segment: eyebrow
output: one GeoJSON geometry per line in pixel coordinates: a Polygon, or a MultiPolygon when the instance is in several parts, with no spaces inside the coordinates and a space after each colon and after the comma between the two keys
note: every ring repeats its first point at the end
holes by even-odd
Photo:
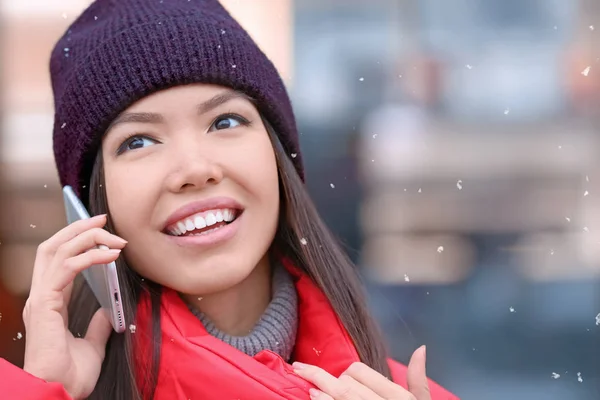
{"type": "MultiPolygon", "coordinates": [[[[197,113],[200,115],[204,114],[232,100],[240,98],[249,101],[254,104],[253,99],[241,92],[233,90],[226,90],[201,103],[197,107],[197,113]]],[[[106,133],[118,125],[128,123],[147,123],[154,124],[164,122],[164,118],[162,114],[156,113],[137,112],[135,113],[124,113],[118,116],[109,126],[106,131],[106,133]]]]}

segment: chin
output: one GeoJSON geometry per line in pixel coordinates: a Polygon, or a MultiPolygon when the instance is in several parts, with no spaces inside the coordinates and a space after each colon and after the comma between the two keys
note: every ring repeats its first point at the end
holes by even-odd
{"type": "Polygon", "coordinates": [[[251,274],[254,269],[255,265],[236,265],[232,263],[216,263],[211,262],[210,265],[195,265],[183,271],[173,272],[167,281],[164,285],[184,294],[199,295],[208,295],[220,292],[225,291],[238,285],[242,282],[251,274]],[[177,275],[175,278],[173,273],[177,275]]]}

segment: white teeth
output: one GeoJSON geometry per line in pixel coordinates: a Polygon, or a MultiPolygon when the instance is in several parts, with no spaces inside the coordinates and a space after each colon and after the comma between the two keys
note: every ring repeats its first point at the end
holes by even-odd
{"type": "MultiPolygon", "coordinates": [[[[180,236],[196,229],[202,229],[220,222],[231,222],[235,220],[236,216],[236,211],[229,209],[223,209],[219,210],[215,210],[192,216],[177,222],[176,224],[172,225],[168,229],[169,234],[176,236],[180,236]]],[[[215,229],[211,229],[200,234],[205,234],[215,229]]]]}
{"type": "Polygon", "coordinates": [[[186,229],[187,231],[191,231],[195,229],[195,226],[193,221],[189,219],[186,219],[185,224],[186,229]]]}
{"type": "Polygon", "coordinates": [[[207,226],[204,218],[201,216],[196,216],[194,219],[194,224],[196,229],[201,229],[207,226]]]}
{"type": "Polygon", "coordinates": [[[218,221],[213,213],[208,213],[206,216],[206,222],[207,226],[209,226],[213,225],[218,221]]]}

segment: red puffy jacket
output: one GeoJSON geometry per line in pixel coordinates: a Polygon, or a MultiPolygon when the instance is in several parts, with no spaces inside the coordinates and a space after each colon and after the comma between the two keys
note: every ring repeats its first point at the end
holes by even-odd
{"type": "MultiPolygon", "coordinates": [[[[161,321],[162,335],[161,359],[155,400],[222,399],[271,400],[280,399],[309,400],[308,389],[314,387],[293,373],[291,366],[277,354],[266,349],[252,358],[208,334],[199,321],[189,310],[175,291],[166,290],[162,297],[161,321]]],[[[288,266],[296,278],[296,286],[299,298],[299,325],[294,353],[294,360],[319,366],[338,377],[350,364],[359,360],[356,350],[323,293],[307,278],[288,266]]],[[[0,390],[3,398],[18,400],[70,400],[69,396],[61,384],[45,382],[0,358],[0,390]]],[[[136,333],[137,345],[146,346],[139,327],[146,326],[149,316],[148,301],[142,301],[139,308],[136,333]]],[[[407,367],[390,359],[389,363],[394,381],[403,387],[407,387],[406,376],[407,367]]],[[[459,400],[455,396],[431,380],[429,384],[432,400],[459,400]]]]}

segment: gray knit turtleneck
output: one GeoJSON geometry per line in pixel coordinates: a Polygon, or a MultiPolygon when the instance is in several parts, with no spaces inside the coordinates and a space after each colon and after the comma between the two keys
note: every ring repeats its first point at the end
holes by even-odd
{"type": "Polygon", "coordinates": [[[284,360],[289,361],[296,339],[298,319],[297,305],[298,301],[296,289],[292,278],[285,268],[280,265],[274,268],[272,283],[272,299],[264,313],[251,332],[246,336],[232,336],[221,331],[209,320],[207,316],[191,306],[188,307],[200,320],[209,334],[225,342],[250,356],[254,356],[262,350],[270,350],[280,355],[284,360]]]}

